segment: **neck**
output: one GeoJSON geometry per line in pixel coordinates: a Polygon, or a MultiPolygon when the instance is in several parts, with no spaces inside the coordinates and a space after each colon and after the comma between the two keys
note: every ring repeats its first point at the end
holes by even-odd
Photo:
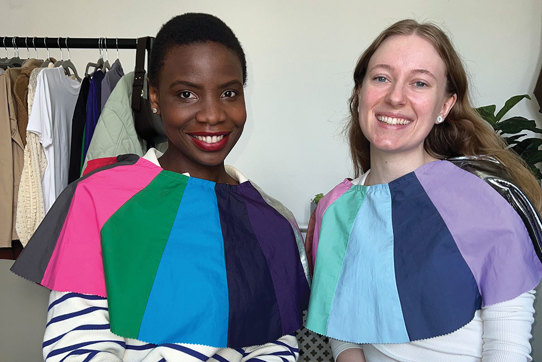
{"type": "Polygon", "coordinates": [[[371,149],[371,171],[368,176],[365,183],[367,185],[383,184],[388,183],[415,170],[419,167],[425,164],[436,160],[435,158],[429,155],[426,151],[409,154],[401,153],[389,153],[371,149]]]}
{"type": "Polygon", "coordinates": [[[226,172],[224,163],[214,166],[208,166],[196,163],[190,162],[185,158],[179,159],[166,151],[159,159],[159,163],[164,170],[180,173],[188,173],[190,176],[218,183],[223,183],[235,185],[239,182],[233,178],[226,172]]]}

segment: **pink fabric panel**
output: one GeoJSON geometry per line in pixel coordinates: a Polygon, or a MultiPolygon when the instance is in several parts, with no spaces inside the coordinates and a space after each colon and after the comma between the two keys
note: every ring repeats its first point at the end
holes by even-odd
{"type": "Polygon", "coordinates": [[[331,204],[352,187],[351,180],[345,179],[344,181],[336,186],[319,201],[317,207],[315,211],[316,220],[313,238],[312,252],[313,264],[314,266],[318,246],[321,223],[324,214],[327,209],[331,204]]]}
{"type": "Polygon", "coordinates": [[[105,222],[126,202],[134,195],[147,186],[162,169],[145,159],[139,159],[135,165],[120,166],[98,172],[79,182],[73,198],[57,244],[46,270],[41,284],[53,290],[60,291],[67,291],[98,295],[106,298],[106,293],[101,252],[100,231],[105,222]]]}

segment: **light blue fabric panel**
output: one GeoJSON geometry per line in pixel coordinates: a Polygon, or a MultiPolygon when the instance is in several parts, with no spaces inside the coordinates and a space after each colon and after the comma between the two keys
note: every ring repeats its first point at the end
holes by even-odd
{"type": "Polygon", "coordinates": [[[215,191],[215,183],[200,179],[190,178],[187,185],[160,264],[140,330],[139,340],[157,340],[158,336],[165,336],[166,341],[178,341],[222,347],[227,346],[229,310],[228,288],[224,256],[224,249],[215,191]],[[171,285],[182,285],[182,288],[171,288],[171,285]],[[183,310],[191,317],[186,319],[183,310]],[[193,257],[198,254],[207,258],[193,257]],[[151,326],[150,321],[155,322],[151,326]],[[172,330],[171,334],[166,332],[172,330]]]}
{"type": "Polygon", "coordinates": [[[392,210],[390,191],[388,185],[375,185],[368,189],[364,186],[354,186],[367,189],[365,201],[362,203],[352,228],[342,272],[340,276],[330,312],[327,335],[340,340],[355,342],[368,342],[377,343],[381,341],[390,340],[398,342],[408,342],[409,340],[403,317],[395,279],[394,256],[394,238],[392,224],[392,210]]]}

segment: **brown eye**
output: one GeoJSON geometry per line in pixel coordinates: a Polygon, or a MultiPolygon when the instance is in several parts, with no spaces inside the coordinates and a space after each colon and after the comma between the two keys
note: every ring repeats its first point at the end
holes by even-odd
{"type": "Polygon", "coordinates": [[[222,96],[226,98],[231,98],[236,96],[237,94],[237,92],[233,90],[228,90],[224,92],[222,96]]]}
{"type": "Polygon", "coordinates": [[[191,93],[193,92],[187,91],[186,90],[178,93],[178,97],[184,99],[189,99],[196,98],[195,94],[191,93]]]}

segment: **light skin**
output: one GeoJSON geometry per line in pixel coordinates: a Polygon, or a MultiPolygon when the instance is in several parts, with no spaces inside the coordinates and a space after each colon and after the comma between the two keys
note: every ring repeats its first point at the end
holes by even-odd
{"type": "Polygon", "coordinates": [[[366,360],[362,349],[354,348],[350,348],[340,353],[336,360],[336,362],[365,362],[366,360]]]}
{"type": "Polygon", "coordinates": [[[158,84],[150,84],[150,93],[151,107],[156,108],[162,119],[168,139],[168,149],[158,161],[165,170],[181,173],[189,172],[190,176],[221,183],[236,184],[238,182],[225,172],[224,160],[241,136],[246,119],[246,111],[244,99],[241,62],[235,53],[221,44],[214,42],[206,42],[174,46],[165,55],[163,65],[159,72],[158,84]]]}
{"type": "Polygon", "coordinates": [[[418,35],[405,36],[401,35],[393,36],[385,40],[371,57],[366,74],[358,91],[359,109],[359,119],[361,130],[370,143],[371,170],[366,181],[367,185],[388,183],[435,159],[424,150],[423,144],[432,127],[439,127],[434,123],[440,115],[444,120],[455,103],[457,95],[448,93],[446,89],[446,66],[431,43],[418,35]]]}

